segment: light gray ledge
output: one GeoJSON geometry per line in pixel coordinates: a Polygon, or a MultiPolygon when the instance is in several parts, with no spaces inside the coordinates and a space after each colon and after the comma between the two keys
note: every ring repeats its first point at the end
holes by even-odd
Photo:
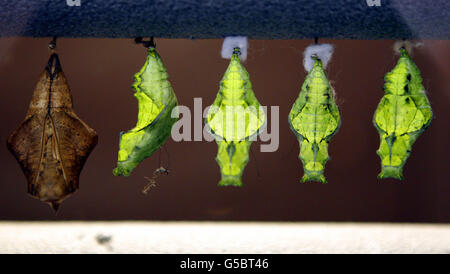
{"type": "Polygon", "coordinates": [[[270,223],[248,222],[136,222],[124,221],[122,222],[0,222],[0,253],[450,253],[450,224],[397,224],[325,223],[270,223]]]}

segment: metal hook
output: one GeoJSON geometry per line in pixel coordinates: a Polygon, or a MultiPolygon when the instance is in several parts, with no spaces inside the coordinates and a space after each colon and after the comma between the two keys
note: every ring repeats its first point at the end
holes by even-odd
{"type": "Polygon", "coordinates": [[[401,46],[399,50],[401,49],[406,50],[406,45],[407,39],[406,38],[402,38],[402,41],[401,46]]]}
{"type": "Polygon", "coordinates": [[[154,41],[154,37],[153,36],[149,38],[151,39],[147,41],[146,41],[141,37],[136,37],[135,39],[135,43],[138,44],[144,44],[142,45],[146,48],[156,48],[156,45],[154,41]]]}
{"type": "MultiPolygon", "coordinates": [[[[321,61],[320,60],[319,56],[315,53],[311,55],[311,57],[313,60],[317,60],[321,61]]],[[[314,40],[314,44],[317,45],[318,45],[318,43],[319,37],[315,37],[314,40]]]]}
{"type": "Polygon", "coordinates": [[[48,46],[50,50],[55,50],[56,48],[56,44],[57,36],[54,36],[52,40],[49,42],[48,46]]]}

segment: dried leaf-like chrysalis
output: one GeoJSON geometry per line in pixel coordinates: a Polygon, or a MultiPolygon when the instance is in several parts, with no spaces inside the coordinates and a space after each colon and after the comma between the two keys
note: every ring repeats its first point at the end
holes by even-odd
{"type": "Polygon", "coordinates": [[[238,57],[239,52],[235,51],[232,56],[230,63],[221,81],[219,91],[215,100],[208,112],[206,119],[206,123],[210,131],[215,138],[218,145],[218,153],[216,158],[221,170],[221,180],[218,184],[222,186],[226,185],[241,186],[242,184],[241,177],[244,169],[249,159],[249,151],[253,138],[262,131],[266,121],[265,114],[253,92],[248,73],[238,57]]]}
{"type": "Polygon", "coordinates": [[[168,79],[168,75],[160,57],[153,46],[148,49],[148,55],[145,63],[139,72],[134,75],[135,81],[132,87],[135,91],[134,95],[137,99],[139,108],[138,119],[136,126],[132,129],[125,133],[120,133],[120,143],[117,168],[115,168],[113,172],[115,176],[123,175],[128,176],[131,172],[141,161],[150,156],[159,148],[163,145],[170,135],[173,124],[178,120],[171,117],[172,111],[175,111],[173,116],[177,117],[176,113],[177,99],[168,79]]]}
{"type": "Polygon", "coordinates": [[[419,70],[410,57],[406,49],[401,48],[398,63],[392,71],[386,74],[384,89],[385,93],[378,106],[374,116],[373,122],[379,133],[380,137],[380,146],[377,152],[381,159],[382,170],[378,177],[381,178],[390,178],[403,179],[402,171],[405,163],[410,154],[413,144],[422,132],[430,125],[432,118],[432,112],[431,107],[425,92],[419,70]]]}
{"type": "Polygon", "coordinates": [[[11,135],[8,140],[8,148],[17,159],[28,181],[28,193],[32,196],[51,205],[56,210],[62,201],[78,189],[79,185],[79,176],[86,159],[97,143],[97,136],[95,131],[78,118],[73,109],[72,99],[68,85],[59,61],[58,55],[54,53],[50,57],[49,61],[36,86],[25,120],[11,135]]]}
{"type": "Polygon", "coordinates": [[[290,112],[288,121],[291,129],[296,135],[299,141],[300,149],[299,157],[302,162],[304,170],[304,175],[301,180],[302,182],[315,181],[326,183],[326,179],[323,174],[325,165],[329,159],[328,150],[328,143],[334,134],[338,131],[341,121],[338,108],[334,101],[332,89],[327,78],[320,59],[313,57],[314,61],[314,66],[309,72],[302,86],[301,91],[290,112]]]}

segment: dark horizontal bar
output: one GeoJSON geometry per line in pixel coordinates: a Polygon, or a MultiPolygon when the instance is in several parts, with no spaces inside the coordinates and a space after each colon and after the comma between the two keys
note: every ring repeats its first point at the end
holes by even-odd
{"type": "Polygon", "coordinates": [[[311,39],[315,37],[346,39],[448,39],[450,35],[450,1],[446,0],[291,0],[134,0],[80,0],[80,6],[76,6],[77,0],[0,0],[0,36],[6,37],[13,36],[42,37],[96,37],[129,38],[140,36],[147,37],[151,36],[167,38],[220,38],[231,35],[242,35],[257,39],[311,39]]]}

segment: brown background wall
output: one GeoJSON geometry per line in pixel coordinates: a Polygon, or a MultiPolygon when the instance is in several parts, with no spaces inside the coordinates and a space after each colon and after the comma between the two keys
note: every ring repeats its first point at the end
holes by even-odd
{"type": "MultiPolygon", "coordinates": [[[[71,88],[77,114],[99,133],[99,143],[88,160],[81,175],[81,189],[63,203],[57,216],[44,204],[27,196],[25,178],[12,155],[7,151],[5,143],[8,136],[23,120],[35,84],[49,57],[46,47],[49,39],[1,38],[0,43],[0,160],[2,172],[0,182],[0,219],[88,219],[218,220],[342,221],[450,222],[449,141],[449,112],[450,43],[446,41],[425,41],[423,47],[415,51],[414,60],[419,67],[435,114],[431,127],[418,139],[404,170],[405,179],[402,183],[394,180],[376,180],[381,165],[375,152],[378,147],[378,135],[372,124],[372,115],[382,95],[383,76],[396,62],[392,49],[392,41],[320,40],[335,44],[336,49],[328,70],[328,76],[335,88],[343,122],[340,131],[332,140],[329,150],[332,160],[328,162],[326,169],[327,185],[316,183],[299,184],[302,170],[298,156],[298,144],[287,123],[287,115],[298,93],[305,74],[302,64],[302,51],[313,41],[250,40],[249,58],[245,65],[250,73],[255,93],[262,105],[280,105],[280,148],[274,153],[261,153],[259,149],[260,141],[253,144],[253,154],[243,176],[244,188],[220,188],[216,186],[220,175],[215,159],[217,148],[214,142],[175,142],[171,139],[165,144],[170,154],[171,175],[160,178],[157,186],[146,196],[139,192],[146,183],[144,176],[150,176],[158,164],[158,153],[143,162],[129,178],[115,177],[111,173],[117,158],[118,132],[134,127],[138,107],[130,87],[133,74],[144,64],[145,50],[128,39],[58,39],[58,51],[71,88]],[[257,177],[256,164],[261,175],[257,177]]],[[[167,68],[180,104],[193,108],[193,97],[203,97],[203,108],[213,102],[218,89],[218,84],[228,63],[219,56],[222,40],[171,40],[157,39],[157,46],[167,68]]]]}

